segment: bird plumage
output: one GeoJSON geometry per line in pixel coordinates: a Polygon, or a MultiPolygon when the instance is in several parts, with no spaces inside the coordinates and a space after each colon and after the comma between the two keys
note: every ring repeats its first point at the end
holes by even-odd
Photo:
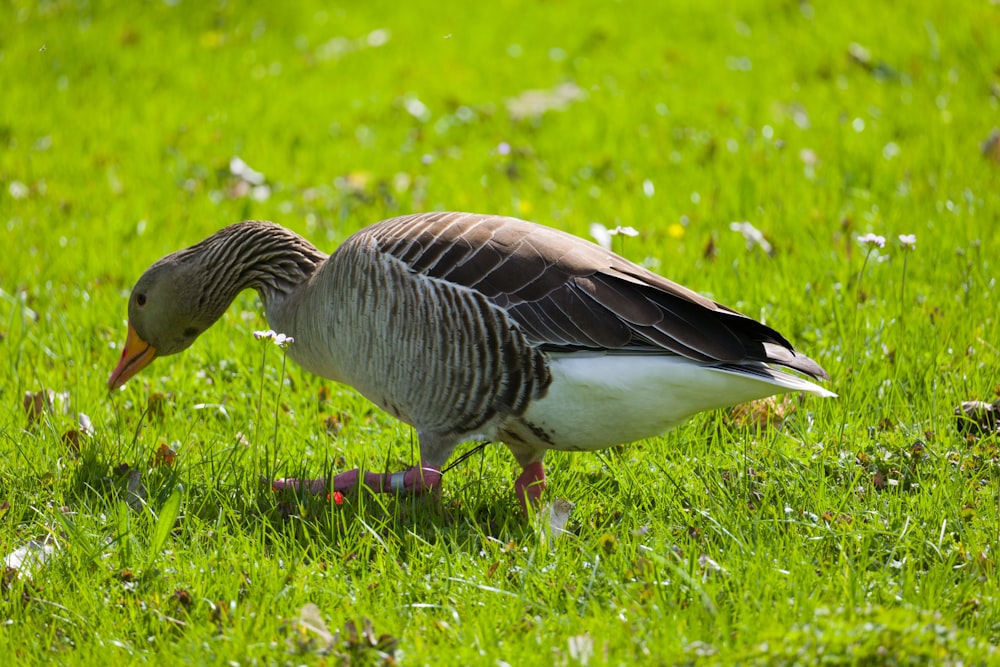
{"type": "MultiPolygon", "coordinates": [[[[455,213],[425,213],[386,220],[357,232],[327,257],[298,235],[268,222],[233,224],[198,244],[161,259],[140,279],[129,300],[130,338],[109,385],[114,389],[157,356],[181,351],[220,316],[242,288],[255,288],[261,296],[270,327],[295,337],[288,355],[308,371],[351,385],[383,409],[415,427],[421,446],[421,468],[405,480],[406,489],[417,490],[437,483],[437,472],[460,442],[474,437],[504,441],[525,470],[517,490],[538,496],[543,478],[541,461],[547,449],[597,449],[658,434],[700,411],[788,391],[833,395],[822,387],[772,366],[783,366],[820,380],[827,374],[773,329],[645,269],[601,247],[560,231],[513,218],[455,213]]],[[[333,483],[348,487],[361,481],[357,475],[341,475],[333,483]]],[[[397,480],[365,482],[379,490],[404,484],[397,480]]]]}

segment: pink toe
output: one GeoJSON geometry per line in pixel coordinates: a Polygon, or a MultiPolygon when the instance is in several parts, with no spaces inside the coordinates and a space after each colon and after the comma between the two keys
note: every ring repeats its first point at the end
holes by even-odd
{"type": "Polygon", "coordinates": [[[279,491],[286,490],[303,491],[315,495],[320,495],[324,493],[326,488],[326,479],[310,479],[284,478],[271,481],[272,490],[279,491]]]}

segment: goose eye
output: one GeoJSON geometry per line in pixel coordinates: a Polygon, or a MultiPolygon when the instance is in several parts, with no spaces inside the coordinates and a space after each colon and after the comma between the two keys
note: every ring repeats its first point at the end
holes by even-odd
{"type": "Polygon", "coordinates": [[[144,306],[146,302],[146,295],[143,293],[141,293],[136,296],[136,301],[137,305],[142,306],[144,306]]]}

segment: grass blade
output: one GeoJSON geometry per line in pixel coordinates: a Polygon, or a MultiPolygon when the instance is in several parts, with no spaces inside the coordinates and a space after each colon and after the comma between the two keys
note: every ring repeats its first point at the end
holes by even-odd
{"type": "Polygon", "coordinates": [[[157,517],[147,555],[147,570],[151,567],[154,561],[162,551],[179,515],[182,497],[182,487],[178,486],[164,503],[157,517]]]}

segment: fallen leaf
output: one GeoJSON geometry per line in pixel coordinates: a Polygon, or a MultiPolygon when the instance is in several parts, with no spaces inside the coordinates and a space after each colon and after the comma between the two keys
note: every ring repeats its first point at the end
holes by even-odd
{"type": "Polygon", "coordinates": [[[708,261],[714,261],[718,253],[714,240],[714,237],[710,237],[706,245],[703,250],[703,258],[708,261]]]}
{"type": "Polygon", "coordinates": [[[343,427],[343,423],[342,416],[338,414],[339,415],[331,415],[325,418],[324,423],[324,428],[327,435],[331,437],[335,437],[339,435],[343,427]]]}
{"type": "Polygon", "coordinates": [[[994,128],[990,134],[981,144],[981,148],[982,154],[996,164],[1000,164],[1000,128],[994,128]]]}
{"type": "Polygon", "coordinates": [[[349,620],[345,623],[343,632],[346,636],[343,640],[345,648],[355,653],[365,649],[371,648],[383,653],[390,654],[394,653],[398,644],[398,640],[390,635],[384,634],[376,636],[374,630],[373,622],[365,616],[362,620],[362,629],[359,635],[357,625],[353,620],[349,620]]]}
{"type": "Polygon", "coordinates": [[[176,588],[173,597],[180,605],[186,609],[190,608],[193,602],[193,599],[190,592],[183,588],[176,588]]]}
{"type": "Polygon", "coordinates": [[[139,512],[144,508],[146,503],[147,492],[142,480],[139,470],[132,468],[127,471],[127,488],[125,501],[128,506],[135,511],[139,512]]]}
{"type": "Polygon", "coordinates": [[[325,645],[329,646],[334,640],[334,635],[329,631],[318,606],[313,603],[307,603],[301,609],[296,623],[302,628],[319,636],[325,645]]]}
{"type": "Polygon", "coordinates": [[[63,433],[61,440],[64,447],[75,457],[79,456],[81,449],[80,441],[81,435],[81,430],[75,429],[70,429],[63,433]]]}
{"type": "Polygon", "coordinates": [[[23,403],[23,407],[28,420],[28,424],[29,428],[36,426],[41,420],[47,409],[51,410],[51,400],[43,390],[38,392],[25,392],[23,403]]]}
{"type": "Polygon", "coordinates": [[[873,485],[875,489],[880,491],[893,488],[899,487],[901,474],[899,470],[891,470],[887,472],[877,471],[873,474],[872,479],[873,485]]]}
{"type": "Polygon", "coordinates": [[[27,543],[6,555],[4,559],[5,566],[20,572],[29,573],[45,564],[56,551],[56,547],[44,541],[38,540],[29,540],[27,543]]]}
{"type": "Polygon", "coordinates": [[[321,385],[317,393],[317,406],[320,411],[324,410],[326,406],[330,399],[330,388],[326,385],[321,385]]]}
{"type": "Polygon", "coordinates": [[[219,600],[214,602],[209,601],[210,607],[209,619],[216,627],[220,633],[224,627],[232,625],[232,612],[235,608],[235,600],[228,603],[224,600],[219,600]]]}
{"type": "Polygon", "coordinates": [[[788,394],[779,397],[774,396],[736,405],[729,410],[728,415],[731,424],[743,428],[756,426],[761,428],[773,426],[779,424],[795,411],[795,404],[788,394]]]}
{"type": "Polygon", "coordinates": [[[11,585],[17,580],[19,572],[17,569],[9,567],[5,567],[4,571],[0,577],[0,591],[5,592],[10,589],[11,585]]]}
{"type": "MultiPolygon", "coordinates": [[[[46,413],[51,414],[66,414],[70,401],[70,394],[66,392],[56,392],[52,390],[41,390],[37,392],[25,392],[23,400],[23,407],[28,420],[29,428],[37,425],[46,413]]],[[[89,419],[86,415],[81,415],[86,421],[89,430],[89,419]]]]}
{"type": "Polygon", "coordinates": [[[177,452],[164,443],[161,443],[153,457],[151,464],[152,467],[172,467],[178,456],[177,452]]]}
{"type": "Polygon", "coordinates": [[[542,513],[545,528],[547,536],[550,540],[554,540],[561,535],[567,532],[565,528],[571,513],[576,504],[561,498],[556,498],[546,505],[542,513]]]}
{"type": "Polygon", "coordinates": [[[166,395],[160,392],[154,392],[148,397],[146,407],[146,413],[152,418],[159,420],[163,418],[169,405],[169,401],[166,395]]]}

